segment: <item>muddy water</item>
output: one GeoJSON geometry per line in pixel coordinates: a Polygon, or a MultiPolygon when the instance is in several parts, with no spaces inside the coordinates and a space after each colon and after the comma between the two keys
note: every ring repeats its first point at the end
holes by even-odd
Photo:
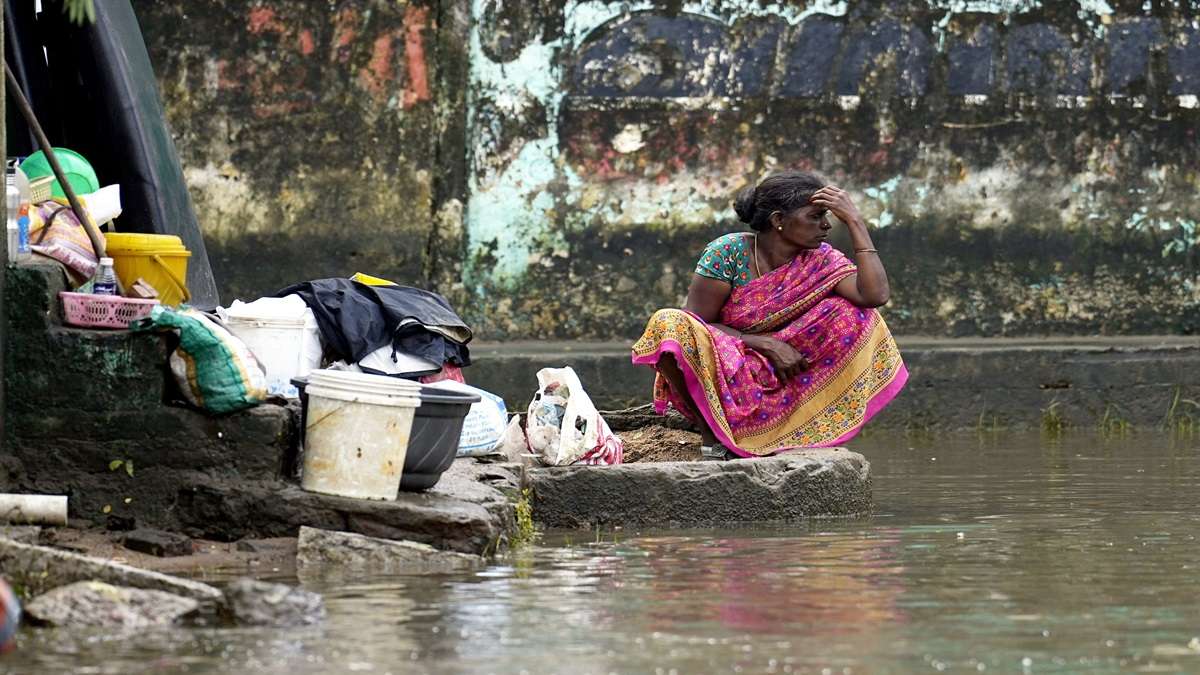
{"type": "Polygon", "coordinates": [[[1200,441],[1145,434],[1110,439],[1076,434],[1053,440],[1035,434],[920,439],[879,433],[854,443],[873,462],[878,512],[872,518],[785,526],[678,532],[553,533],[537,546],[472,575],[361,580],[353,583],[307,582],[327,594],[330,618],[322,627],[281,630],[197,628],[125,635],[25,631],[18,652],[0,660],[1,672],[393,673],[426,672],[694,673],[699,672],[783,673],[1200,671],[1200,540],[1200,441]]]}

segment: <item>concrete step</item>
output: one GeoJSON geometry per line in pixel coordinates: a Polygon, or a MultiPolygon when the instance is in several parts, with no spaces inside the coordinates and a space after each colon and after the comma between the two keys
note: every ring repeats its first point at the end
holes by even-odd
{"type": "MultiPolygon", "coordinates": [[[[1200,337],[1174,336],[943,339],[901,336],[897,338],[911,375],[908,386],[872,426],[887,428],[1037,427],[1047,415],[1057,415],[1065,425],[1092,427],[1107,418],[1147,428],[1194,418],[1200,425],[1200,410],[1186,401],[1200,400],[1200,337]]],[[[631,365],[629,342],[525,342],[471,345],[474,364],[464,372],[470,383],[503,396],[511,411],[524,411],[536,389],[536,372],[543,367],[573,366],[597,407],[617,410],[650,401],[653,370],[631,365]]]]}
{"type": "Polygon", "coordinates": [[[358,533],[377,538],[416,541],[440,549],[476,554],[495,552],[512,526],[515,508],[511,496],[519,489],[518,474],[504,466],[479,463],[465,457],[456,461],[434,488],[422,493],[401,492],[395,501],[353,499],[306,492],[293,483],[279,480],[198,480],[180,492],[173,509],[179,529],[193,536],[219,540],[231,540],[247,537],[295,536],[301,526],[358,533]]]}
{"type": "Polygon", "coordinates": [[[62,326],[58,293],[68,289],[63,271],[56,264],[39,262],[6,269],[5,305],[7,325],[5,355],[6,406],[8,411],[38,411],[66,405],[73,410],[95,412],[110,410],[138,409],[161,404],[165,398],[167,352],[163,338],[159,335],[118,330],[83,330],[62,326]]]}

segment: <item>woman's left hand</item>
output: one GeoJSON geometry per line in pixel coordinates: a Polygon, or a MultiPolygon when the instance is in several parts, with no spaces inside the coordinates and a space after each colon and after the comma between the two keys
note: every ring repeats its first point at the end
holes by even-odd
{"type": "Polygon", "coordinates": [[[834,185],[827,185],[813,194],[809,202],[825,208],[847,225],[862,222],[860,213],[847,192],[834,185]]]}

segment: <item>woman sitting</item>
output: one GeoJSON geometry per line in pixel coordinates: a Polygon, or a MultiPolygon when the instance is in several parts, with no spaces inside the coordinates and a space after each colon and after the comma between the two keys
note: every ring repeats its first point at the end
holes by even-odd
{"type": "Polygon", "coordinates": [[[847,441],[900,391],[908,376],[896,344],[876,308],[889,301],[889,288],[885,270],[858,211],[846,192],[808,173],[789,172],[773,175],[738,195],[734,210],[755,232],[726,234],[709,244],[698,262],[683,310],[665,309],[654,313],[642,337],[633,345],[633,362],[657,368],[654,396],[656,409],[661,415],[669,404],[700,426],[704,459],[768,455],[793,448],[834,446],[847,441]],[[826,242],[830,229],[829,212],[846,224],[856,256],[853,261],[826,242]]]}

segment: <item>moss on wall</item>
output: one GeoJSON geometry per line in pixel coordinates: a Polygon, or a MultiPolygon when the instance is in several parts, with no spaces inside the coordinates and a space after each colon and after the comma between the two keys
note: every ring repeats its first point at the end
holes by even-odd
{"type": "Polygon", "coordinates": [[[218,2],[134,2],[149,48],[224,300],[267,293],[296,281],[363,271],[411,283],[424,284],[439,176],[438,147],[445,120],[439,105],[440,67],[443,43],[438,41],[440,9],[435,2],[375,0],[218,2]]]}
{"type": "MultiPolygon", "coordinates": [[[[1198,155],[1200,32],[1191,3],[1099,3],[981,2],[960,13],[944,2],[871,3],[643,2],[634,4],[581,0],[478,26],[472,59],[473,180],[467,214],[468,282],[491,302],[472,316],[488,335],[555,337],[634,336],[652,309],[680,303],[703,244],[720,232],[743,229],[729,207],[737,190],[778,169],[813,169],[852,191],[870,223],[892,278],[893,301],[884,314],[900,332],[956,335],[1194,332],[1200,214],[1198,155]]],[[[481,17],[507,4],[476,0],[481,17]]]]}
{"type": "Polygon", "coordinates": [[[1200,28],[1194,2],[1041,2],[1034,0],[761,3],[754,0],[655,1],[339,0],[326,3],[174,0],[136,3],[225,299],[267,293],[296,280],[363,271],[436,288],[450,297],[483,338],[628,338],[656,307],[680,304],[703,243],[722,232],[741,228],[729,207],[735,191],[778,169],[816,169],[854,193],[888,265],[894,296],[885,316],[898,332],[961,335],[1196,332],[1200,188],[1200,28]]]}

